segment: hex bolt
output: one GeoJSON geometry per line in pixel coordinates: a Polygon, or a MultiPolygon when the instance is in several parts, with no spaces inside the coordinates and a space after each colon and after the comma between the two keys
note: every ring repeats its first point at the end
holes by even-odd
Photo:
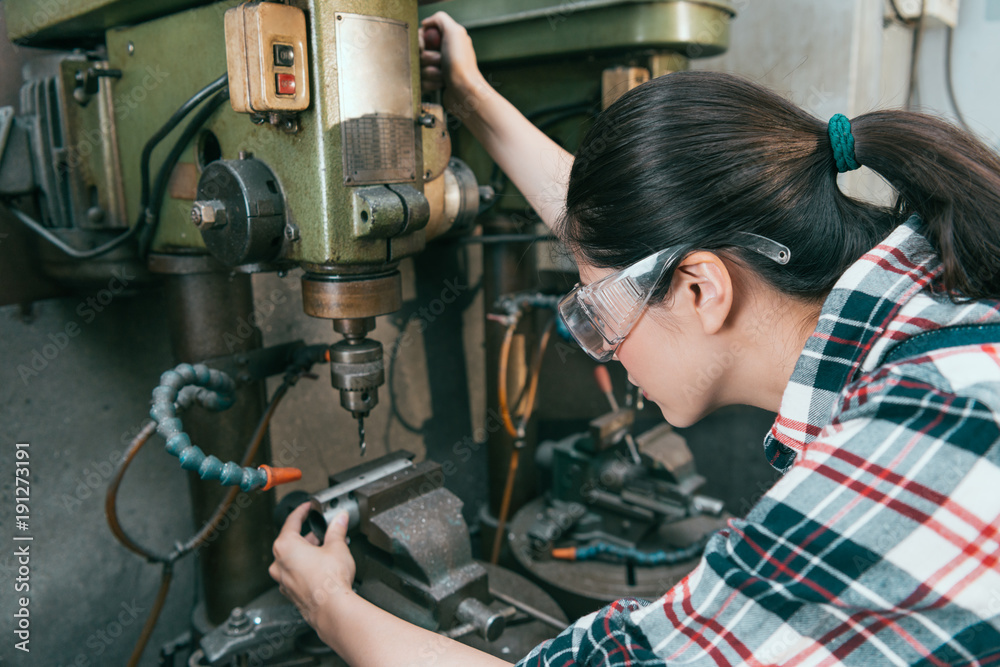
{"type": "Polygon", "coordinates": [[[249,617],[241,607],[236,607],[232,610],[227,622],[225,633],[231,635],[238,635],[247,632],[251,626],[251,622],[249,617]]]}
{"type": "Polygon", "coordinates": [[[207,201],[196,201],[191,212],[191,219],[196,227],[202,230],[225,226],[228,221],[225,206],[221,201],[215,200],[209,200],[207,201]]]}
{"type": "Polygon", "coordinates": [[[289,224],[285,227],[284,234],[286,239],[293,242],[298,241],[300,237],[300,233],[298,227],[293,224],[289,224]]]}

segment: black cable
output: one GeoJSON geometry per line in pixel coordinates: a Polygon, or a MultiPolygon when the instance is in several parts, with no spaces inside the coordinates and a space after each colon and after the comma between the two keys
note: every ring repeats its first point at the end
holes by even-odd
{"type": "Polygon", "coordinates": [[[208,120],[229,98],[229,90],[224,88],[202,107],[185,128],[161,166],[153,186],[149,204],[146,210],[145,222],[139,241],[140,258],[147,256],[159,223],[160,214],[170,179],[179,160],[189,144],[208,120]]]}
{"type": "Polygon", "coordinates": [[[134,226],[110,241],[90,250],[80,250],[69,245],[41,223],[7,202],[0,202],[3,206],[7,210],[23,224],[64,253],[72,258],[80,260],[90,259],[104,254],[124,244],[134,237],[139,231],[138,227],[134,226]]]}
{"type": "Polygon", "coordinates": [[[954,28],[948,25],[946,34],[945,57],[945,77],[946,89],[949,100],[957,119],[962,127],[970,132],[972,131],[967,123],[963,114],[958,104],[953,85],[952,64],[952,53],[954,28]]]}
{"type": "Polygon", "coordinates": [[[197,93],[180,107],[168,120],[150,139],[145,146],[141,155],[140,166],[140,175],[142,187],[140,201],[140,217],[144,215],[150,199],[150,163],[153,152],[157,145],[171,133],[192,111],[204,101],[228,85],[228,74],[224,74],[197,93]]]}
{"type": "Polygon", "coordinates": [[[416,313],[412,313],[403,323],[391,349],[387,380],[390,408],[391,413],[404,428],[408,431],[415,434],[423,434],[423,427],[415,426],[406,420],[398,409],[398,402],[396,399],[394,382],[395,370],[395,363],[398,356],[400,345],[403,337],[406,333],[409,326],[415,317],[416,313]]]}
{"type": "Polygon", "coordinates": [[[141,191],[139,213],[135,224],[128,230],[110,241],[90,250],[82,250],[69,245],[42,224],[19,209],[5,202],[1,202],[12,214],[33,231],[67,255],[74,259],[85,260],[100,256],[124,244],[140,233],[146,221],[151,189],[149,178],[152,153],[160,142],[167,136],[196,108],[204,101],[226,87],[228,82],[227,73],[205,87],[184,103],[152,137],[148,140],[143,149],[140,160],[141,191]]]}

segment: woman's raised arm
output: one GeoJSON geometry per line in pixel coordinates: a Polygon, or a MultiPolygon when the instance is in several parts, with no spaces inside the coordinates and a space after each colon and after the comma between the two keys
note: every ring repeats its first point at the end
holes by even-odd
{"type": "Polygon", "coordinates": [[[573,156],[549,138],[494,89],[480,72],[471,40],[465,29],[444,12],[438,12],[422,22],[423,47],[421,52],[422,86],[425,92],[443,89],[443,101],[447,110],[462,121],[524,196],[551,230],[558,223],[564,211],[567,187],[573,156]]]}

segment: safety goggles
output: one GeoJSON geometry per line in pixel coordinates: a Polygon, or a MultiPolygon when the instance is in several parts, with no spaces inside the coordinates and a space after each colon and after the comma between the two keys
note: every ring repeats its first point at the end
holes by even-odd
{"type": "MultiPolygon", "coordinates": [[[[581,347],[595,360],[602,363],[610,360],[638,320],[657,286],[670,268],[675,267],[692,248],[689,244],[667,247],[627,267],[588,285],[577,284],[559,303],[558,310],[561,320],[581,347]]],[[[742,232],[737,234],[741,241],[738,245],[758,253],[780,264],[787,264],[791,254],[787,247],[770,239],[754,234],[742,232]]]]}

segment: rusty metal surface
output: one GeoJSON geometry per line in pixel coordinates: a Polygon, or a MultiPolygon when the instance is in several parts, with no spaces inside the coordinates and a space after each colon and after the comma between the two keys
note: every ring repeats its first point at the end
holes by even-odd
{"type": "Polygon", "coordinates": [[[310,316],[329,319],[342,319],[367,318],[390,313],[400,309],[402,305],[402,285],[400,273],[394,273],[370,279],[354,280],[343,280],[325,279],[321,276],[305,274],[302,279],[303,310],[310,316]]]}

